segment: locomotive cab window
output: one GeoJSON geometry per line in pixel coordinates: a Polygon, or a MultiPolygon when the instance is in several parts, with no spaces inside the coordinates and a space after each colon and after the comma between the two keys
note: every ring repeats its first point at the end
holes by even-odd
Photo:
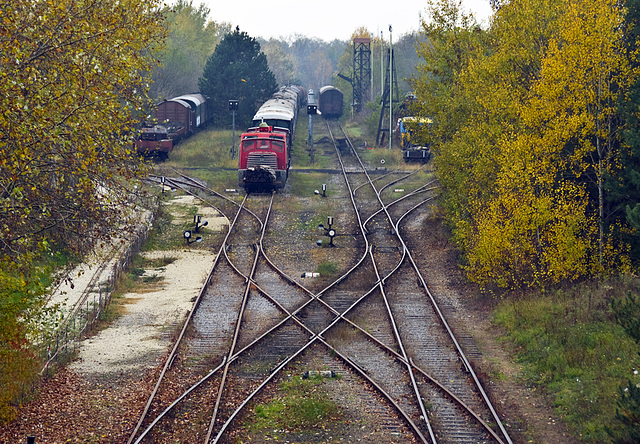
{"type": "Polygon", "coordinates": [[[280,141],[271,141],[272,149],[273,150],[277,152],[283,152],[284,148],[284,142],[280,141]]]}
{"type": "Polygon", "coordinates": [[[247,152],[252,150],[255,149],[256,145],[255,141],[253,140],[244,140],[242,144],[242,151],[247,152]]]}
{"type": "Polygon", "coordinates": [[[156,133],[152,133],[146,132],[140,135],[139,139],[145,141],[155,141],[157,140],[156,133]]]}

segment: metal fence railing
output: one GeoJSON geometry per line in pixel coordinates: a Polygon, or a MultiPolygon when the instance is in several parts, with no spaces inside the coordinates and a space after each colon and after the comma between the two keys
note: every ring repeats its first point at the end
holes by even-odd
{"type": "Polygon", "coordinates": [[[53,362],[62,362],[76,351],[78,343],[86,334],[90,333],[111,301],[111,297],[122,274],[127,271],[134,255],[139,251],[148,238],[151,225],[154,215],[150,214],[138,227],[131,240],[125,247],[114,249],[95,271],[89,283],[49,340],[43,343],[41,351],[44,364],[41,372],[44,372],[53,362]]]}

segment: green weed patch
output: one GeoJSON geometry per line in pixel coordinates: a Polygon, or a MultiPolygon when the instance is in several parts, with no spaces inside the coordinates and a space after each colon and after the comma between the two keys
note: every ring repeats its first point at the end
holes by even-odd
{"type": "Polygon", "coordinates": [[[522,366],[522,376],[527,382],[542,387],[552,400],[555,407],[573,431],[586,442],[611,442],[604,426],[614,422],[617,404],[620,399],[620,386],[625,385],[630,377],[636,377],[630,370],[639,366],[638,345],[616,321],[610,306],[611,293],[620,294],[620,290],[612,291],[614,287],[627,285],[619,281],[607,285],[579,286],[570,291],[560,291],[554,294],[536,294],[502,303],[495,312],[495,322],[504,328],[506,333],[503,339],[512,344],[518,361],[522,366]]]}
{"type": "Polygon", "coordinates": [[[321,387],[324,380],[321,376],[304,379],[298,375],[280,384],[281,394],[267,404],[259,404],[254,409],[254,413],[247,421],[246,427],[253,433],[266,437],[275,438],[280,431],[297,432],[311,431],[315,428],[320,426],[328,421],[339,419],[339,408],[337,404],[327,398],[321,387]]]}

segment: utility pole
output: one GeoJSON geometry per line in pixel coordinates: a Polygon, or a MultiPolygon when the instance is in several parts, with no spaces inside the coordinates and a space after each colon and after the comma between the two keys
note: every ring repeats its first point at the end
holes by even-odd
{"type": "Polygon", "coordinates": [[[384,48],[383,31],[380,31],[380,72],[381,88],[380,90],[381,94],[381,98],[384,93],[384,78],[385,80],[384,71],[384,62],[383,58],[384,48]]]}
{"type": "Polygon", "coordinates": [[[390,46],[390,59],[389,64],[390,76],[390,80],[389,89],[390,87],[389,95],[390,99],[389,104],[389,151],[392,147],[393,125],[393,95],[392,91],[393,85],[393,60],[392,37],[392,27],[393,26],[389,25],[390,39],[389,38],[390,46]]]}
{"type": "MultiPolygon", "coordinates": [[[[373,49],[371,49],[371,54],[370,71],[371,69],[370,78],[370,84],[369,88],[370,92],[369,100],[372,102],[375,96],[374,94],[373,79],[373,67],[374,63],[373,62],[373,49]]],[[[372,45],[375,46],[374,34],[372,32],[370,35],[372,45]]]]}

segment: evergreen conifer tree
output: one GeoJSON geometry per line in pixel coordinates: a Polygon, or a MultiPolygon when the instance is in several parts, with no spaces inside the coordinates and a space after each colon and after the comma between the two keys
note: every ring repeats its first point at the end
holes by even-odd
{"type": "Polygon", "coordinates": [[[278,86],[274,74],[269,70],[266,56],[261,50],[258,42],[237,27],[232,33],[225,35],[207,61],[203,74],[199,81],[200,92],[210,98],[212,110],[216,124],[222,125],[229,122],[229,115],[228,104],[229,100],[239,100],[239,106],[236,116],[236,124],[245,127],[249,125],[253,116],[259,105],[265,101],[276,91],[278,86]]]}

